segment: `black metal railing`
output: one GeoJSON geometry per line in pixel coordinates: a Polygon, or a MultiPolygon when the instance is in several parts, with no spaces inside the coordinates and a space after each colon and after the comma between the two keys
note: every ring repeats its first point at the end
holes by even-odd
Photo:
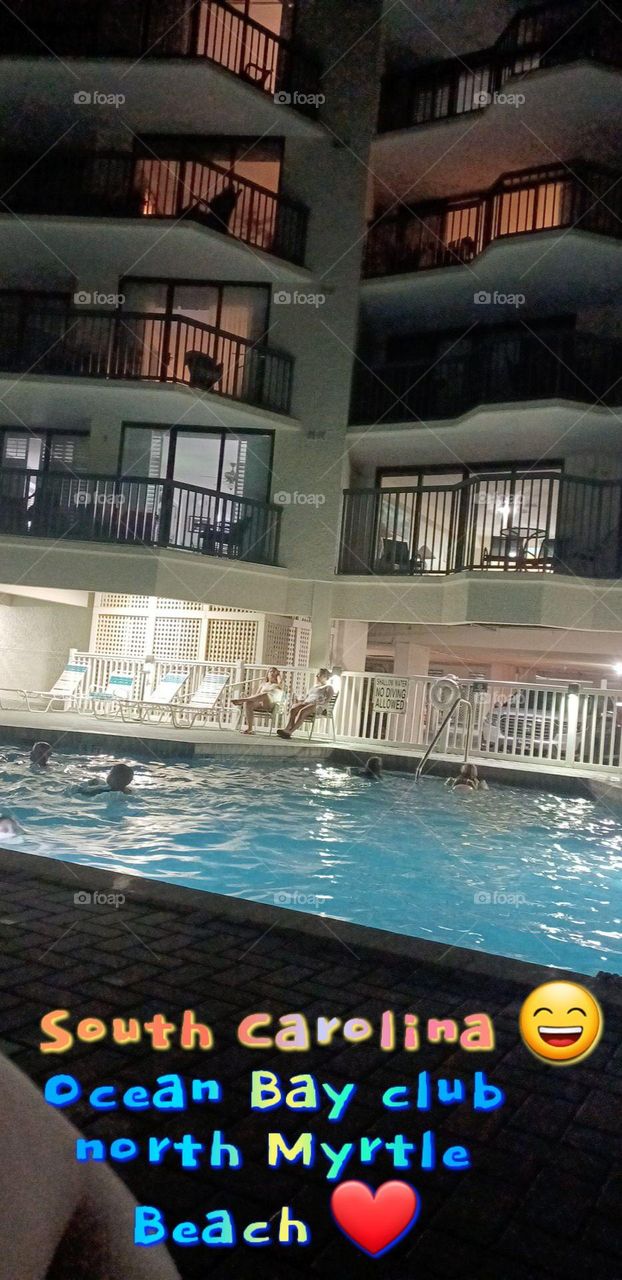
{"type": "Polygon", "coordinates": [[[276,565],[278,560],[281,508],[273,504],[168,480],[74,475],[18,469],[0,470],[0,534],[36,538],[71,539],[178,549],[229,559],[276,565]]]}
{"type": "Polygon", "coordinates": [[[459,198],[426,202],[409,208],[403,205],[387,217],[380,215],[371,223],[368,235],[364,270],[368,277],[460,265],[470,262],[489,245],[498,239],[545,230],[574,228],[618,238],[622,235],[622,187],[619,174],[580,161],[567,166],[545,166],[504,174],[490,190],[459,198]]]}
{"type": "Polygon", "coordinates": [[[384,79],[381,99],[379,129],[383,131],[417,126],[483,109],[498,96],[513,77],[522,77],[537,69],[567,64],[582,58],[612,65],[622,66],[622,26],[614,5],[604,0],[555,0],[550,3],[524,9],[514,16],[494,46],[463,57],[447,59],[407,72],[391,73],[384,79]]]}
{"type": "Polygon", "coordinates": [[[48,0],[19,0],[11,6],[3,6],[0,16],[0,55],[55,57],[204,58],[224,68],[268,94],[289,93],[292,104],[307,113],[315,113],[320,74],[316,56],[221,0],[133,0],[58,0],[52,6],[48,0]]]}
{"type": "Polygon", "coordinates": [[[413,336],[413,349],[425,344],[425,353],[407,362],[357,366],[353,388],[351,422],[365,424],[386,421],[442,419],[456,417],[479,405],[548,399],[561,399],[612,406],[622,405],[622,343],[584,332],[548,326],[531,328],[526,324],[520,328],[475,331],[460,340],[455,334],[439,334],[434,349],[429,346],[429,335],[413,336]]]}
{"type": "Polygon", "coordinates": [[[27,295],[6,295],[0,302],[0,371],[113,379],[144,380],[192,385],[200,392],[207,391],[281,413],[289,413],[294,360],[286,353],[175,314],[89,310],[87,305],[73,309],[29,302],[27,295]]]}
{"type": "Polygon", "coordinates": [[[61,154],[54,152],[40,160],[31,156],[0,157],[0,210],[21,214],[109,217],[186,218],[301,265],[304,261],[308,216],[307,206],[236,175],[212,162],[114,154],[61,154]]]}
{"type": "Polygon", "coordinates": [[[514,471],[474,475],[454,485],[441,484],[431,475],[414,487],[349,490],[345,491],[338,570],[339,574],[418,575],[452,574],[465,570],[576,574],[584,577],[611,578],[619,576],[621,561],[622,482],[589,480],[565,475],[558,471],[514,471]]]}

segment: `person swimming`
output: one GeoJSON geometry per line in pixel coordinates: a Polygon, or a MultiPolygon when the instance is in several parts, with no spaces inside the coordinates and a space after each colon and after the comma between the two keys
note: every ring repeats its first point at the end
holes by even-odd
{"type": "Polygon", "coordinates": [[[29,758],[32,766],[41,769],[46,768],[49,762],[52,752],[52,746],[48,742],[42,741],[38,741],[32,747],[29,758]]]}
{"type": "Polygon", "coordinates": [[[118,793],[127,794],[134,777],[134,769],[124,763],[120,763],[113,766],[106,776],[105,785],[101,785],[99,780],[92,780],[81,787],[82,794],[97,795],[105,793],[118,793]]]}
{"type": "Polygon", "coordinates": [[[4,842],[19,840],[23,837],[16,822],[9,815],[0,814],[0,846],[4,842]]]}
{"type": "Polygon", "coordinates": [[[382,762],[380,756],[370,756],[366,762],[364,768],[358,771],[358,776],[370,780],[378,781],[382,779],[382,762]]]}
{"type": "Polygon", "coordinates": [[[461,766],[459,775],[454,778],[448,778],[444,784],[453,790],[470,791],[484,790],[488,789],[488,785],[485,780],[479,778],[477,767],[473,763],[465,763],[461,766]]]}

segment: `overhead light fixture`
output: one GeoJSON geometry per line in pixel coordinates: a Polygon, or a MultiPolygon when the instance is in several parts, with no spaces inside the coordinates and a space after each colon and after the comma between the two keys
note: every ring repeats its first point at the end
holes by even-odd
{"type": "Polygon", "coordinates": [[[613,669],[614,673],[618,676],[622,676],[622,662],[617,662],[613,664],[613,669]]]}

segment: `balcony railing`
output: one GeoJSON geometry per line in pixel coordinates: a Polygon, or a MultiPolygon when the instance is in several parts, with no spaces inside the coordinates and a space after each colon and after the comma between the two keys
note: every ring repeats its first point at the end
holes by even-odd
{"type": "Polygon", "coordinates": [[[489,245],[498,239],[545,230],[573,228],[619,238],[622,234],[622,191],[619,174],[579,161],[567,166],[547,166],[505,174],[490,190],[463,197],[423,203],[409,208],[402,205],[396,213],[386,217],[378,216],[371,224],[367,240],[365,270],[366,276],[378,276],[460,265],[470,262],[489,245]]]}
{"type": "Polygon", "coordinates": [[[18,469],[0,471],[0,534],[24,537],[70,539],[138,546],[179,549],[226,559],[277,565],[281,508],[273,504],[168,480],[74,475],[18,469]]]}
{"type": "Polygon", "coordinates": [[[453,574],[464,570],[570,574],[598,578],[619,577],[621,561],[622,482],[587,480],[556,472],[509,471],[474,475],[455,485],[434,484],[434,476],[412,488],[381,488],[345,491],[338,572],[342,574],[419,575],[453,574]]]}
{"type": "MultiPolygon", "coordinates": [[[[622,404],[622,344],[592,334],[549,327],[525,328],[476,331],[458,343],[455,334],[439,334],[438,348],[449,348],[447,355],[430,354],[405,362],[372,366],[358,365],[354,381],[351,422],[363,424],[387,421],[430,420],[456,417],[479,405],[550,399],[561,399],[614,406],[622,404]]],[[[418,337],[413,336],[413,348],[417,351],[418,337]]],[[[421,335],[421,341],[429,340],[429,335],[421,335]]]]}
{"type": "Polygon", "coordinates": [[[315,113],[320,74],[315,56],[257,22],[223,0],[145,0],[63,0],[51,5],[48,0],[22,0],[11,8],[4,5],[0,14],[0,56],[76,58],[110,57],[158,60],[174,58],[208,59],[270,95],[289,92],[293,105],[304,112],[315,113]]]}
{"type": "Polygon", "coordinates": [[[215,163],[115,154],[59,156],[56,152],[40,161],[28,156],[0,158],[0,208],[13,213],[75,216],[191,219],[208,228],[228,234],[252,246],[300,264],[304,262],[308,212],[307,206],[229,172],[215,163]]]}
{"type": "Polygon", "coordinates": [[[199,392],[207,391],[280,413],[289,413],[294,362],[288,354],[178,315],[62,308],[30,302],[22,295],[16,305],[0,301],[0,371],[124,380],[143,380],[191,385],[199,392]]]}
{"type": "Polygon", "coordinates": [[[516,14],[494,46],[471,54],[426,65],[417,70],[388,75],[383,85],[379,125],[380,131],[412,127],[480,110],[487,106],[513,77],[522,77],[536,69],[556,66],[583,59],[620,66],[622,62],[622,26],[611,5],[601,0],[554,0],[554,2],[528,8],[516,14]]]}

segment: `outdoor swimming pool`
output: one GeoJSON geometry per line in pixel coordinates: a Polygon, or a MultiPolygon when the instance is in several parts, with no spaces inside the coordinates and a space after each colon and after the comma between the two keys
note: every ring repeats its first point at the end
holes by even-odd
{"type": "Polygon", "coordinates": [[[25,757],[10,748],[0,751],[0,812],[10,814],[22,827],[22,839],[14,847],[89,866],[96,866],[323,915],[455,945],[590,973],[605,969],[622,973],[622,812],[603,802],[505,786],[470,795],[449,794],[437,779],[425,779],[417,786],[408,775],[390,774],[379,784],[366,782],[342,768],[310,764],[218,758],[176,763],[137,763],[133,795],[86,797],[78,793],[79,780],[107,771],[114,758],[56,754],[47,773],[31,773],[25,757]]]}

